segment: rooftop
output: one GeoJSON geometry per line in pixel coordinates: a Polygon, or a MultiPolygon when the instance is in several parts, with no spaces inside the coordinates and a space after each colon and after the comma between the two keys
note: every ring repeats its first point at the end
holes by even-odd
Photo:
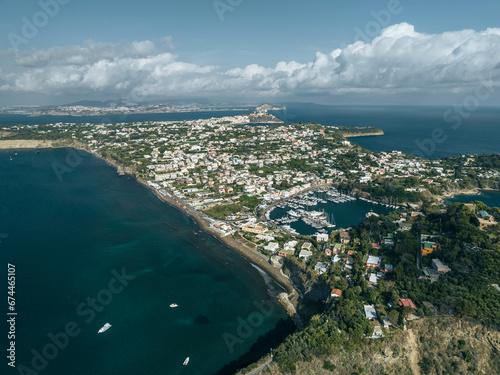
{"type": "Polygon", "coordinates": [[[377,315],[376,310],[374,305],[364,305],[364,309],[365,315],[367,319],[372,320],[377,318],[377,315]]]}
{"type": "Polygon", "coordinates": [[[414,309],[416,309],[416,307],[411,299],[400,299],[399,302],[400,306],[406,307],[410,307],[414,309]]]}

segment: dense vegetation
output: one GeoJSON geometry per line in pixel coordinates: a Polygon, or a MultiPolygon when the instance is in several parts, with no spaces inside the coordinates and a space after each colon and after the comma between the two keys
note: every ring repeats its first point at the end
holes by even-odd
{"type": "MultiPolygon", "coordinates": [[[[455,203],[440,211],[431,210],[425,215],[411,220],[412,231],[396,231],[393,248],[383,247],[379,250],[371,249],[370,242],[376,242],[394,231],[398,227],[393,221],[399,214],[392,213],[384,217],[371,217],[363,221],[351,234],[359,240],[359,245],[350,245],[347,249],[355,249],[359,252],[353,256],[354,262],[349,284],[345,282],[346,273],[337,266],[331,268],[329,273],[321,276],[331,287],[343,290],[343,296],[327,302],[323,313],[313,317],[307,327],[289,337],[276,351],[275,360],[283,373],[294,373],[298,362],[311,361],[314,357],[325,358],[342,350],[351,351],[368,344],[364,336],[371,336],[374,325],[364,317],[363,304],[374,304],[379,315],[387,315],[396,331],[402,328],[406,317],[414,312],[420,317],[451,314],[463,318],[470,318],[487,325],[500,326],[500,294],[490,285],[500,283],[500,250],[498,226],[483,231],[478,229],[474,213],[461,203],[455,203]],[[430,233],[440,243],[441,249],[422,259],[422,267],[428,266],[433,258],[438,258],[450,266],[451,272],[441,275],[437,282],[419,278],[423,274],[417,264],[419,249],[418,238],[421,233],[430,233]],[[394,264],[394,272],[381,279],[377,286],[369,286],[363,273],[363,258],[368,253],[381,255],[384,263],[394,264]],[[398,307],[398,298],[411,298],[417,307],[416,311],[407,307],[398,307]],[[435,306],[431,309],[425,306],[423,301],[429,301],[435,306]],[[480,251],[474,251],[466,245],[475,246],[480,251]]],[[[424,374],[434,365],[428,356],[419,363],[424,374]]],[[[500,215],[500,209],[487,207],[478,201],[478,208],[486,210],[496,216],[500,215]]],[[[313,263],[325,256],[318,254],[313,263]]]]}

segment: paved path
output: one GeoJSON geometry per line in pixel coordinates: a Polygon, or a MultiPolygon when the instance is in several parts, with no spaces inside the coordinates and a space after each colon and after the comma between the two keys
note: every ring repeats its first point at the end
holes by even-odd
{"type": "Polygon", "coordinates": [[[272,363],[272,360],[270,359],[258,368],[254,370],[247,374],[248,375],[256,375],[263,371],[268,365],[272,363]]]}

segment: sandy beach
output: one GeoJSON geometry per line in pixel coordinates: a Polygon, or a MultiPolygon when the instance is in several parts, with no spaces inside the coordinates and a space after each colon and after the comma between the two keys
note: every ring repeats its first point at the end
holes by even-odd
{"type": "MultiPolygon", "coordinates": [[[[172,206],[177,208],[194,219],[199,226],[206,232],[217,238],[223,243],[243,256],[255,265],[267,273],[280,285],[285,289],[289,296],[290,302],[296,307],[299,297],[299,295],[288,278],[283,275],[280,270],[274,267],[268,262],[268,258],[247,246],[235,238],[231,235],[223,236],[218,232],[210,227],[210,224],[195,210],[185,208],[171,197],[161,195],[144,181],[136,177],[137,181],[148,188],[154,191],[159,198],[172,206]]],[[[107,160],[106,161],[111,165],[117,167],[107,160]]]]}

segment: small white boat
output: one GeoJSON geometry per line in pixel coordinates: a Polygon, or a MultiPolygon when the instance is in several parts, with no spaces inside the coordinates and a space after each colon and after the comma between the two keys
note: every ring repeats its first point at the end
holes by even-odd
{"type": "Polygon", "coordinates": [[[105,323],[105,325],[99,329],[98,333],[102,333],[108,330],[112,325],[108,323],[105,323]]]}
{"type": "Polygon", "coordinates": [[[188,357],[184,360],[183,365],[187,365],[189,362],[189,357],[188,357]]]}
{"type": "Polygon", "coordinates": [[[174,303],[173,303],[169,305],[171,306],[169,307],[173,308],[178,307],[178,304],[174,303]]]}

